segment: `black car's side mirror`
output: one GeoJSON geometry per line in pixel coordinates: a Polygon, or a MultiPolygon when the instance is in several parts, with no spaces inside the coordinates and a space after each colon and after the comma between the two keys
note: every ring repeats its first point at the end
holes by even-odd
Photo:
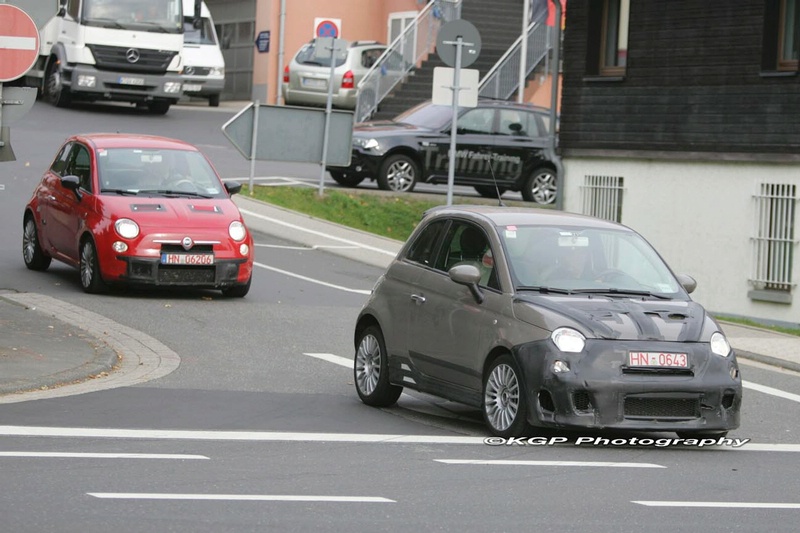
{"type": "Polygon", "coordinates": [[[696,288],[697,284],[696,280],[690,276],[686,274],[678,274],[677,278],[679,282],[683,287],[687,293],[691,294],[696,288]]]}
{"type": "Polygon", "coordinates": [[[80,188],[80,178],[75,175],[69,175],[61,177],[60,181],[62,186],[67,189],[72,191],[75,195],[77,200],[80,201],[82,197],[79,190],[80,188]]]}
{"type": "Polygon", "coordinates": [[[229,195],[233,195],[238,193],[240,192],[242,188],[242,184],[237,182],[225,182],[224,184],[225,188],[229,194],[229,195]]]}
{"type": "Polygon", "coordinates": [[[478,285],[481,279],[481,274],[479,270],[476,266],[469,264],[454,265],[448,272],[451,279],[456,283],[467,286],[477,303],[481,304],[484,300],[484,296],[478,285]]]}

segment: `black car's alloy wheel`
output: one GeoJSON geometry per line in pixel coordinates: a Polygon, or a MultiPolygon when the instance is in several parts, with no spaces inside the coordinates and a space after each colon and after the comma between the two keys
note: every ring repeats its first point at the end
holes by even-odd
{"type": "Polygon", "coordinates": [[[106,287],[100,273],[99,262],[95,245],[91,239],[87,238],[82,242],[80,252],[80,263],[79,267],[82,286],[85,292],[95,294],[100,293],[105,291],[106,287]]]}
{"type": "Polygon", "coordinates": [[[528,178],[522,191],[521,192],[524,200],[540,204],[547,205],[551,204],[556,200],[557,186],[557,176],[555,171],[547,168],[537,170],[528,178]]]}
{"type": "Polygon", "coordinates": [[[40,245],[38,237],[38,233],[35,222],[32,216],[28,216],[25,221],[23,231],[23,258],[27,268],[38,271],[42,271],[47,269],[51,262],[51,258],[45,254],[40,245]]]}
{"type": "Polygon", "coordinates": [[[527,407],[523,384],[517,364],[509,354],[504,354],[496,359],[489,368],[484,378],[483,393],[483,417],[493,434],[505,437],[522,435],[527,427],[527,407]]]}
{"type": "Polygon", "coordinates": [[[375,326],[369,326],[360,333],[357,345],[354,363],[354,374],[356,389],[359,396],[365,404],[378,407],[385,407],[395,404],[402,392],[403,388],[389,383],[388,362],[383,335],[379,327],[375,326]]]}
{"type": "Polygon", "coordinates": [[[387,158],[381,166],[378,181],[379,189],[397,192],[411,192],[414,188],[419,176],[419,168],[416,162],[409,156],[402,154],[396,154],[387,158]]]}

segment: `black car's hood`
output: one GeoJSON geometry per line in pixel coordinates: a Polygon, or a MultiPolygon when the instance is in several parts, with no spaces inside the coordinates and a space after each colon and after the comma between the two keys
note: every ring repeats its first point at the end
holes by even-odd
{"type": "Polygon", "coordinates": [[[517,296],[517,301],[555,312],[577,322],[598,338],[625,340],[655,340],[679,342],[700,342],[706,316],[704,308],[694,301],[674,300],[659,300],[607,297],[602,296],[522,294],[517,296]]]}
{"type": "Polygon", "coordinates": [[[391,121],[376,121],[357,124],[354,128],[353,133],[354,137],[361,137],[376,138],[399,135],[416,135],[434,132],[431,129],[404,123],[400,123],[391,121]]]}

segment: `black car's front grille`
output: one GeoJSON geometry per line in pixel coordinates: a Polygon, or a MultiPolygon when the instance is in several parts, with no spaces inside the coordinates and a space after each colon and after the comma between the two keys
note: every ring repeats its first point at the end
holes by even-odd
{"type": "Polygon", "coordinates": [[[113,70],[117,71],[147,74],[162,74],[166,72],[169,65],[177,53],[176,51],[166,50],[154,50],[141,48],[108,46],[104,45],[88,45],[95,59],[97,70],[113,70]],[[132,58],[136,61],[131,62],[132,58]]]}
{"type": "Polygon", "coordinates": [[[668,419],[682,418],[680,419],[697,418],[700,416],[699,409],[699,401],[695,398],[671,398],[649,397],[633,397],[629,396],[624,399],[624,416],[629,418],[668,419]]]}
{"type": "Polygon", "coordinates": [[[161,283],[201,284],[213,284],[215,280],[216,271],[215,267],[180,266],[166,265],[160,265],[158,271],[158,281],[161,283]]]}
{"type": "Polygon", "coordinates": [[[593,408],[589,394],[587,391],[574,391],[573,394],[573,404],[576,411],[581,412],[590,412],[593,408]]]}

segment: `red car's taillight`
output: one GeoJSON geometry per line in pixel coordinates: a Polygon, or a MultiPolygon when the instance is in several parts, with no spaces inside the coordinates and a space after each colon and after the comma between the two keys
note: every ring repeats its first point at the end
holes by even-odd
{"type": "Polygon", "coordinates": [[[289,83],[289,67],[287,64],[284,69],[283,80],[284,83],[289,83]]]}
{"type": "Polygon", "coordinates": [[[352,70],[348,70],[343,76],[342,81],[341,88],[346,89],[354,89],[354,75],[352,70]]]}

